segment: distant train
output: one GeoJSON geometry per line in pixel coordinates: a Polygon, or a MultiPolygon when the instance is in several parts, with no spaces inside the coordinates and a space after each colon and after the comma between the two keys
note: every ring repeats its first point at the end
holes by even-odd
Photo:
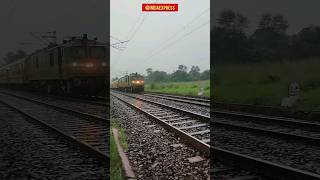
{"type": "Polygon", "coordinates": [[[119,90],[127,92],[143,92],[144,90],[144,77],[141,75],[137,73],[132,73],[132,74],[124,76],[119,79],[112,82],[111,87],[113,89],[119,90]]]}
{"type": "Polygon", "coordinates": [[[18,87],[35,90],[45,91],[48,93],[70,93],[79,94],[94,95],[106,88],[108,78],[109,80],[107,54],[107,47],[105,43],[99,43],[96,38],[91,40],[90,41],[85,33],[82,37],[74,37],[69,40],[64,40],[62,44],[54,44],[31,54],[25,58],[0,67],[0,86],[18,87]]]}

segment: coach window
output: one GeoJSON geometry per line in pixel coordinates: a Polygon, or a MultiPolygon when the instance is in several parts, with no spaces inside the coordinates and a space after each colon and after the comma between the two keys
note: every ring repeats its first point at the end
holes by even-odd
{"type": "Polygon", "coordinates": [[[37,56],[36,59],[36,67],[39,68],[39,60],[37,56]]]}
{"type": "Polygon", "coordinates": [[[19,64],[17,64],[16,67],[16,73],[19,74],[19,64]]]}
{"type": "Polygon", "coordinates": [[[53,67],[54,65],[54,54],[52,53],[50,53],[50,58],[49,56],[50,62],[50,66],[53,67]]]}

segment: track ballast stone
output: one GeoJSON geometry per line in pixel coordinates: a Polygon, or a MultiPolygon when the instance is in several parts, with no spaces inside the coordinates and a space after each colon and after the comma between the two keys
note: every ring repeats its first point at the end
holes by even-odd
{"type": "Polygon", "coordinates": [[[126,131],[128,144],[128,148],[127,153],[132,167],[135,172],[138,179],[209,179],[209,159],[194,163],[189,162],[188,158],[199,156],[199,153],[181,142],[174,134],[170,133],[144,115],[139,113],[113,97],[111,97],[111,116],[118,119],[120,123],[126,131]],[[183,144],[182,146],[177,144],[183,144]]]}
{"type": "Polygon", "coordinates": [[[214,136],[211,140],[215,146],[246,155],[253,157],[262,159],[273,162],[279,164],[284,165],[302,170],[311,172],[316,174],[320,174],[320,150],[319,146],[310,146],[310,145],[298,142],[289,142],[285,140],[274,137],[271,137],[254,133],[238,131],[216,126],[214,130],[214,136]]]}
{"type": "Polygon", "coordinates": [[[59,137],[27,121],[19,114],[15,111],[0,103],[0,142],[1,146],[0,153],[0,179],[78,179],[108,179],[108,174],[109,168],[104,165],[100,164],[97,160],[92,158],[79,150],[72,147],[59,137]]]}

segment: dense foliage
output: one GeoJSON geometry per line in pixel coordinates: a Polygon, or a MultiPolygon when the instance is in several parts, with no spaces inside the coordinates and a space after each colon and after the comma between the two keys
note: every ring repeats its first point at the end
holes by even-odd
{"type": "Polygon", "coordinates": [[[210,70],[206,70],[202,72],[201,72],[199,67],[197,66],[192,66],[189,72],[187,66],[183,65],[179,65],[177,70],[172,73],[171,74],[163,71],[161,71],[155,70],[154,72],[152,68],[149,68],[145,71],[147,71],[147,75],[145,78],[147,82],[175,82],[190,81],[205,80],[209,80],[210,78],[210,70]]]}
{"type": "Polygon", "coordinates": [[[12,51],[6,53],[4,57],[3,56],[2,61],[0,59],[0,66],[3,65],[5,65],[18,60],[25,58],[27,55],[28,54],[24,51],[22,50],[18,50],[14,52],[10,52],[12,51]]]}
{"type": "Polygon", "coordinates": [[[262,15],[257,26],[251,34],[247,33],[246,29],[248,28],[248,22],[247,18],[238,13],[231,10],[226,10],[221,12],[219,16],[216,20],[217,24],[212,29],[212,61],[216,64],[226,63],[229,64],[238,64],[262,62],[277,62],[285,60],[294,60],[310,58],[316,58],[320,57],[320,27],[312,25],[303,29],[298,33],[289,35],[287,32],[289,25],[287,20],[282,15],[278,14],[273,15],[269,13],[262,15]]]}

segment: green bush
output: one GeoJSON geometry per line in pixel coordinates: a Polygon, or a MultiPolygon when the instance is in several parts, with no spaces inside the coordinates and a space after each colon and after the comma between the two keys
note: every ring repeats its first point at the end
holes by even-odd
{"type": "Polygon", "coordinates": [[[167,85],[167,88],[171,89],[169,88],[174,88],[174,84],[170,83],[167,85]]]}
{"type": "Polygon", "coordinates": [[[316,79],[311,79],[313,80],[308,80],[304,82],[303,82],[302,86],[302,90],[304,91],[308,91],[316,89],[320,87],[320,80],[316,79]]]}
{"type": "Polygon", "coordinates": [[[197,96],[199,89],[199,83],[204,85],[205,89],[205,96],[210,96],[210,81],[208,80],[204,80],[206,81],[196,81],[180,82],[160,83],[158,83],[146,84],[145,88],[145,92],[146,91],[156,92],[173,94],[184,95],[188,95],[197,96]]]}
{"type": "Polygon", "coordinates": [[[155,84],[153,82],[150,86],[150,89],[155,89],[155,84]]]}

